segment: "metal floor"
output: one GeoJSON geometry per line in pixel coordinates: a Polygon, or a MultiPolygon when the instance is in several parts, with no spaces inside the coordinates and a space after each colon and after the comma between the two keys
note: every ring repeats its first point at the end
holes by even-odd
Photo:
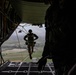
{"type": "Polygon", "coordinates": [[[54,72],[54,68],[53,63],[47,63],[44,70],[40,72],[40,71],[37,70],[38,65],[36,63],[32,62],[26,63],[28,62],[10,62],[5,68],[4,67],[0,73],[0,75],[55,75],[54,72]]]}

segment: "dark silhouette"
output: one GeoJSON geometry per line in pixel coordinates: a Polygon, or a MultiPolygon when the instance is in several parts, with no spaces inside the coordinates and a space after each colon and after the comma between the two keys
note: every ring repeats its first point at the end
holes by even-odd
{"type": "Polygon", "coordinates": [[[44,70],[45,66],[47,62],[47,58],[45,57],[46,58],[43,57],[40,59],[39,60],[36,64],[38,64],[38,71],[44,70]]]}
{"type": "MultiPolygon", "coordinates": [[[[76,42],[76,35],[75,37],[76,31],[76,10],[75,12],[76,6],[76,2],[75,0],[69,1],[71,0],[44,0],[45,4],[50,4],[50,5],[46,12],[45,19],[45,27],[46,33],[44,34],[46,34],[44,50],[42,56],[44,58],[49,55],[52,54],[52,59],[54,64],[55,70],[55,75],[68,75],[68,73],[73,66],[76,62],[76,56],[75,52],[76,48],[75,44],[76,42]]],[[[42,61],[42,63],[44,62],[46,61],[42,61]]],[[[75,72],[76,71],[71,71],[74,72],[75,72]]],[[[72,74],[75,75],[74,73],[72,74]]],[[[42,65],[43,67],[43,64],[42,65]]]]}
{"type": "Polygon", "coordinates": [[[34,47],[36,42],[34,41],[38,39],[38,36],[36,34],[32,33],[32,31],[33,30],[29,29],[28,34],[24,36],[24,40],[26,41],[26,45],[27,45],[30,58],[31,60],[32,58],[31,54],[33,53],[33,51],[34,47]]]}

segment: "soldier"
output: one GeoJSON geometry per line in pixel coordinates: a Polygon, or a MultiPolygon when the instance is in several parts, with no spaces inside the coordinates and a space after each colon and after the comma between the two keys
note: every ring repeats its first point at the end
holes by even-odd
{"type": "Polygon", "coordinates": [[[46,62],[47,58],[50,56],[51,56],[54,64],[55,70],[56,75],[62,75],[63,73],[63,59],[61,53],[61,52],[58,45],[60,44],[58,44],[61,36],[60,37],[61,32],[59,27],[58,24],[59,21],[57,21],[61,18],[58,17],[60,12],[60,10],[59,1],[57,0],[45,0],[45,4],[50,4],[50,5],[46,12],[45,19],[45,25],[46,29],[45,27],[46,31],[46,34],[45,32],[46,36],[46,39],[44,49],[42,56],[42,58],[40,60],[43,58],[46,58],[41,62],[40,63],[40,64],[44,62],[46,62]]]}
{"type": "Polygon", "coordinates": [[[36,34],[32,33],[32,30],[30,28],[28,32],[30,32],[28,34],[24,36],[24,40],[25,40],[27,45],[30,58],[31,60],[32,58],[31,53],[32,55],[32,53],[36,42],[34,41],[38,39],[38,36],[36,34]]]}

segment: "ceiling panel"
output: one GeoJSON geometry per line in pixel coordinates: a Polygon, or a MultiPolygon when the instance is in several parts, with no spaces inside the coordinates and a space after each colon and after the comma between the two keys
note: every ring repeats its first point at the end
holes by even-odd
{"type": "Polygon", "coordinates": [[[21,3],[22,11],[22,22],[30,23],[39,24],[37,23],[41,24],[42,23],[43,24],[44,23],[44,19],[46,11],[49,5],[45,5],[44,3],[30,2],[26,1],[22,1],[21,3]]]}

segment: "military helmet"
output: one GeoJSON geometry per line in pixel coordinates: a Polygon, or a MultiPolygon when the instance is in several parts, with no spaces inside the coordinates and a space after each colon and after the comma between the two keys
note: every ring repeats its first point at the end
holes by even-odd
{"type": "Polygon", "coordinates": [[[28,32],[32,32],[32,30],[30,28],[28,32]]]}

